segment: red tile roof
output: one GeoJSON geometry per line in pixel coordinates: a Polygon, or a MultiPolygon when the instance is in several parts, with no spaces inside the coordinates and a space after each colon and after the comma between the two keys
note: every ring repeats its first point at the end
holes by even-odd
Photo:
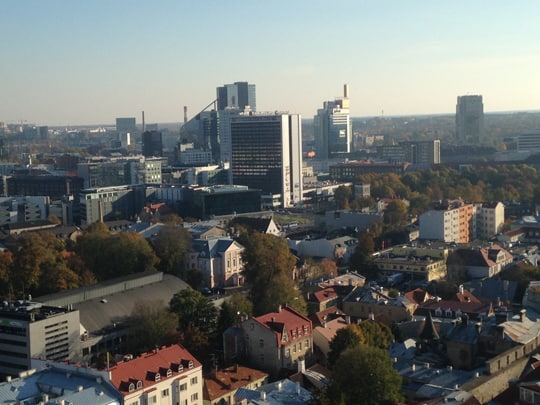
{"type": "Polygon", "coordinates": [[[326,302],[335,299],[339,296],[334,287],[329,287],[315,292],[313,292],[310,296],[310,301],[321,302],[326,302]]]}
{"type": "Polygon", "coordinates": [[[331,306],[325,310],[317,312],[309,316],[310,320],[311,320],[313,325],[320,325],[323,321],[328,320],[334,319],[337,317],[343,316],[346,314],[336,306],[331,306]]]}
{"type": "Polygon", "coordinates": [[[204,378],[204,392],[203,394],[204,400],[212,401],[237,390],[238,388],[247,386],[257,381],[267,378],[268,374],[256,369],[253,369],[238,365],[236,365],[216,372],[214,375],[206,376],[204,378]]]}
{"type": "Polygon", "coordinates": [[[120,392],[124,396],[139,389],[148,389],[157,382],[169,378],[177,378],[182,375],[195,368],[201,367],[201,363],[194,358],[185,348],[179,345],[175,345],[168,347],[163,347],[152,352],[143,354],[138,357],[128,361],[119,362],[118,364],[110,368],[111,382],[120,392]],[[155,377],[159,372],[159,377],[155,377]],[[130,384],[133,384],[130,389],[130,384]]]}
{"type": "Polygon", "coordinates": [[[312,334],[312,324],[311,320],[290,307],[285,306],[277,312],[273,312],[257,317],[252,318],[264,327],[272,330],[276,336],[278,346],[287,345],[294,341],[298,340],[304,336],[312,334]],[[287,333],[287,341],[283,343],[283,335],[287,333]]]}

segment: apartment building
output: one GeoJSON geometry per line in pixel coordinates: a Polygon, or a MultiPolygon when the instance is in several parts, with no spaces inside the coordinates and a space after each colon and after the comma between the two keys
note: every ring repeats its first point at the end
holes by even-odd
{"type": "Polygon", "coordinates": [[[283,307],[280,306],[276,312],[272,312],[261,316],[248,319],[241,323],[243,353],[240,354],[252,365],[273,375],[277,375],[282,369],[296,370],[298,361],[303,360],[310,363],[313,353],[313,333],[311,320],[302,315],[292,308],[287,306],[283,307]]]}

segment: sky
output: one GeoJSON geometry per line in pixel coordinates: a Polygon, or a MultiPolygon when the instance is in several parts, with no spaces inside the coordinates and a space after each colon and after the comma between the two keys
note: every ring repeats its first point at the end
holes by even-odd
{"type": "Polygon", "coordinates": [[[1,0],[0,8],[0,122],[46,125],[114,124],[116,117],[136,117],[138,124],[144,109],[146,123],[183,121],[183,106],[188,106],[188,117],[195,115],[215,99],[217,86],[244,80],[256,85],[258,111],[287,111],[311,118],[325,101],[342,96],[344,83],[350,84],[351,116],[385,116],[454,113],[457,95],[482,94],[485,112],[540,110],[540,44],[540,1],[461,0],[447,1],[419,0],[343,0],[338,2],[315,0],[194,0],[1,0]]]}

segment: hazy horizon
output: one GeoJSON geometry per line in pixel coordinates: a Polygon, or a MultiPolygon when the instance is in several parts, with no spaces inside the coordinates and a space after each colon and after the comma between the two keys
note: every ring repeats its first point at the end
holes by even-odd
{"type": "Polygon", "coordinates": [[[457,95],[482,94],[485,112],[538,110],[536,90],[540,85],[540,43],[540,28],[535,20],[540,4],[534,1],[512,3],[501,1],[481,2],[457,1],[449,3],[345,0],[339,3],[300,0],[295,2],[204,1],[189,3],[168,0],[152,3],[135,0],[72,2],[61,0],[8,0],[0,3],[3,22],[0,26],[0,34],[5,40],[1,46],[4,63],[0,64],[0,121],[55,126],[77,126],[97,122],[114,122],[115,117],[136,117],[138,123],[144,109],[147,122],[183,122],[183,106],[188,106],[188,116],[192,117],[214,99],[216,87],[237,81],[247,81],[257,86],[257,111],[285,110],[311,118],[325,101],[341,96],[345,82],[350,85],[351,117],[441,115],[454,114],[457,95]]]}

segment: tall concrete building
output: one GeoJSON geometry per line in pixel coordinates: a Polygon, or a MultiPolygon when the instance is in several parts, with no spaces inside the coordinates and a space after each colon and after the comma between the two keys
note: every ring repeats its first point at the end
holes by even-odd
{"type": "Polygon", "coordinates": [[[216,89],[217,107],[218,110],[225,110],[227,107],[243,109],[248,106],[254,111],[256,111],[256,88],[254,84],[248,84],[248,82],[236,82],[232,84],[226,84],[216,89]]]}
{"type": "Polygon", "coordinates": [[[148,157],[156,157],[163,156],[163,147],[162,134],[160,131],[152,130],[143,132],[142,137],[142,152],[143,156],[148,157]]]}
{"type": "Polygon", "coordinates": [[[259,114],[255,113],[249,113],[231,117],[231,167],[232,183],[236,185],[245,185],[251,188],[260,189],[264,195],[280,196],[279,200],[282,207],[289,207],[302,200],[303,191],[302,172],[301,116],[296,114],[276,113],[259,114]]]}
{"type": "Polygon", "coordinates": [[[456,108],[456,137],[458,144],[462,144],[479,143],[481,140],[484,133],[484,112],[482,96],[480,95],[469,95],[465,96],[458,96],[456,108]]]}
{"type": "Polygon", "coordinates": [[[127,132],[134,133],[136,130],[136,118],[132,117],[127,117],[125,118],[116,118],[116,130],[119,132],[127,132]]]}
{"type": "Polygon", "coordinates": [[[314,131],[316,150],[317,156],[323,159],[327,159],[342,154],[350,153],[352,141],[352,130],[350,116],[349,87],[345,83],[344,88],[343,97],[335,99],[334,101],[324,101],[322,109],[319,109],[314,117],[314,131]]]}

